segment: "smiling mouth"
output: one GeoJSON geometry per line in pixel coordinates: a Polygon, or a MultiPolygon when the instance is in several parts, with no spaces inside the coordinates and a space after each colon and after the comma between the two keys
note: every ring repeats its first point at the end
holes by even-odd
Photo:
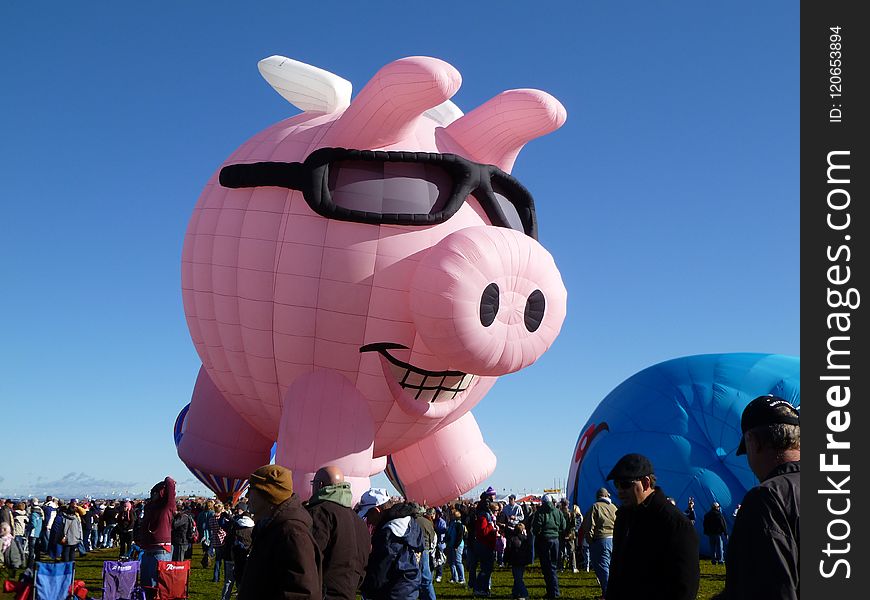
{"type": "Polygon", "coordinates": [[[365,345],[360,348],[360,352],[377,352],[386,359],[390,371],[398,384],[406,394],[417,400],[431,404],[440,400],[445,401],[454,399],[469,388],[475,380],[474,375],[452,370],[434,371],[420,368],[396,358],[388,352],[392,349],[407,349],[407,347],[397,343],[375,343],[365,345]]]}

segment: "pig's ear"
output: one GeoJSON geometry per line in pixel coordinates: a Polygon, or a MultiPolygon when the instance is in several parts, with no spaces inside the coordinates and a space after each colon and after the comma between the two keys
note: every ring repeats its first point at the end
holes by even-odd
{"type": "Polygon", "coordinates": [[[305,112],[315,114],[329,114],[343,110],[351,103],[352,83],[328,71],[285,57],[276,55],[260,60],[257,67],[264,79],[283,97],[296,107],[305,112]]]}
{"type": "Polygon", "coordinates": [[[330,129],[320,145],[364,149],[375,149],[395,143],[408,136],[419,118],[424,118],[423,114],[442,104],[456,93],[461,84],[461,76],[455,68],[440,59],[418,56],[397,60],[381,68],[360,92],[340,118],[330,129]]]}
{"type": "Polygon", "coordinates": [[[446,129],[447,134],[468,152],[468,157],[479,162],[498,166],[505,171],[510,171],[519,152],[528,141],[556,130],[563,125],[567,117],[566,111],[559,101],[543,91],[531,89],[517,89],[503,92],[450,124],[446,129]]]}

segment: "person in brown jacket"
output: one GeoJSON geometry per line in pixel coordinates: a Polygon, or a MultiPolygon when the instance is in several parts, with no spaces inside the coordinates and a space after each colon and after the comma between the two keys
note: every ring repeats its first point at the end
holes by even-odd
{"type": "Polygon", "coordinates": [[[312,495],[306,507],[313,520],[312,533],[323,556],[323,599],[335,599],[354,600],[358,589],[362,584],[371,547],[371,538],[365,522],[351,509],[352,499],[351,483],[345,481],[342,471],[337,466],[326,466],[316,471],[312,484],[312,495]]]}
{"type": "Polygon", "coordinates": [[[256,523],[251,546],[237,600],[322,599],[322,565],[321,554],[312,534],[312,520],[297,495],[293,493],[292,471],[279,465],[265,465],[252,473],[249,479],[249,507],[256,523]]]}

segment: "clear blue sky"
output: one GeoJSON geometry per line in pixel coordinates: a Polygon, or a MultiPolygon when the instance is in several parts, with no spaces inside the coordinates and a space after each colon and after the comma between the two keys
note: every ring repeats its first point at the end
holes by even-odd
{"type": "Polygon", "coordinates": [[[500,464],[486,485],[517,491],[538,490],[565,478],[579,430],[599,401],[626,377],[662,360],[696,353],[746,351],[799,354],[799,6],[796,2],[635,2],[494,3],[440,2],[292,3],[288,2],[80,3],[0,3],[0,393],[2,416],[0,494],[44,490],[67,495],[141,492],[169,473],[180,482],[179,489],[201,491],[176,455],[170,432],[176,413],[188,402],[200,362],[188,334],[181,301],[180,256],[186,226],[203,183],[228,154],[256,131],[297,112],[258,75],[256,61],[276,53],[324,68],[352,81],[356,92],[381,65],[407,55],[431,55],[452,63],[464,77],[455,101],[465,112],[505,89],[534,86],[558,97],[569,113],[565,127],[526,146],[513,171],[537,197],[542,243],[554,254],[569,293],[568,317],[551,351],[527,370],[502,378],[474,412],[500,464]]]}

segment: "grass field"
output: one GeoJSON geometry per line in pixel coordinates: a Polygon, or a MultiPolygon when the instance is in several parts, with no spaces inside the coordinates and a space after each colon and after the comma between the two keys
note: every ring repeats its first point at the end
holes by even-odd
{"type": "MultiPolygon", "coordinates": [[[[117,549],[107,549],[93,552],[76,560],[76,578],[84,580],[91,596],[101,598],[101,581],[103,561],[117,558],[117,549]]],[[[561,598],[583,600],[596,600],[601,596],[595,575],[590,572],[572,573],[560,573],[561,598]]],[[[214,600],[220,597],[222,583],[212,583],[213,569],[203,569],[200,564],[201,548],[195,545],[190,582],[190,597],[199,600],[214,600]]],[[[701,571],[701,581],[698,599],[703,600],[711,598],[724,588],[725,567],[721,565],[713,566],[703,559],[700,563],[701,571]]],[[[509,568],[497,568],[493,576],[493,598],[510,599],[513,579],[509,568]]],[[[449,576],[435,586],[437,597],[446,600],[456,600],[473,597],[467,587],[448,583],[449,576]]],[[[526,570],[525,581],[531,598],[542,598],[546,592],[540,568],[531,567],[526,570]]],[[[8,577],[9,573],[0,568],[0,582],[8,577]]],[[[12,594],[0,594],[0,599],[12,598],[12,594]]]]}

